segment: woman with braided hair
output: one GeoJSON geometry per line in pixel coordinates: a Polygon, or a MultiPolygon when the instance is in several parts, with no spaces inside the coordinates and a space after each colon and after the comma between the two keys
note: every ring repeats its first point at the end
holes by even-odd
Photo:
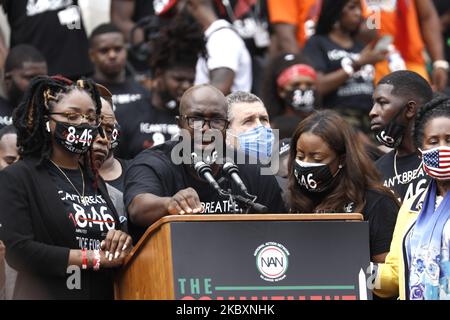
{"type": "Polygon", "coordinates": [[[450,261],[449,257],[450,237],[450,176],[450,98],[442,96],[437,96],[421,108],[416,116],[413,137],[415,145],[421,155],[424,171],[431,177],[431,181],[427,189],[418,193],[404,202],[399,212],[389,254],[384,264],[378,264],[377,276],[374,291],[378,296],[385,297],[400,296],[400,299],[419,300],[450,300],[450,261]]]}
{"type": "Polygon", "coordinates": [[[32,81],[24,99],[13,114],[13,123],[17,130],[20,160],[0,173],[0,186],[2,184],[0,222],[0,237],[5,243],[7,249],[6,257],[9,264],[19,272],[14,295],[15,299],[113,299],[112,268],[120,267],[131,248],[131,238],[120,230],[119,218],[106,190],[104,183],[96,171],[88,152],[97,133],[103,134],[100,124],[101,103],[97,85],[91,81],[81,80],[74,83],[62,77],[37,77],[32,81]]]}

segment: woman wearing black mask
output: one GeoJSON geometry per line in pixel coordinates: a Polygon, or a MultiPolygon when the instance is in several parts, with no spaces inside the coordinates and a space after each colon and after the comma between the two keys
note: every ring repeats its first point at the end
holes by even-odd
{"type": "Polygon", "coordinates": [[[311,114],[314,110],[320,106],[320,103],[316,88],[317,75],[315,71],[305,60],[301,55],[285,54],[274,59],[268,67],[264,86],[263,100],[268,107],[268,110],[273,128],[280,129],[280,138],[286,138],[291,136],[299,122],[311,114]]]}
{"type": "Polygon", "coordinates": [[[353,212],[362,213],[365,220],[369,221],[370,235],[370,250],[372,262],[383,262],[389,250],[399,205],[393,194],[379,183],[379,178],[376,170],[351,126],[334,111],[328,110],[317,112],[301,122],[293,135],[289,158],[289,200],[291,212],[304,213],[349,213],[353,212]]]}
{"type": "Polygon", "coordinates": [[[97,89],[93,82],[80,80],[76,84],[61,77],[38,77],[33,80],[23,101],[16,110],[13,119],[18,135],[18,143],[21,160],[0,173],[1,194],[0,203],[5,204],[0,214],[1,227],[0,234],[8,249],[7,259],[9,264],[19,272],[14,295],[15,299],[113,299],[112,268],[121,266],[131,247],[131,238],[120,230],[119,218],[109,198],[104,184],[94,167],[88,152],[98,131],[101,106],[97,89]]]}

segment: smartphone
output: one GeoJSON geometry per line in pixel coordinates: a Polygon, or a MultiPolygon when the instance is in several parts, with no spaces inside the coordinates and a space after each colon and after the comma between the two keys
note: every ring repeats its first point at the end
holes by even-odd
{"type": "Polygon", "coordinates": [[[374,50],[377,51],[383,51],[388,50],[389,45],[392,44],[393,40],[393,37],[390,35],[385,35],[379,39],[374,47],[374,50]]]}

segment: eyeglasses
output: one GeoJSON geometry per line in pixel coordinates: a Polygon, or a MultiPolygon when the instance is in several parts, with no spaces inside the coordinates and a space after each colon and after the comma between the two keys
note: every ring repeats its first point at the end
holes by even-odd
{"type": "Polygon", "coordinates": [[[229,123],[227,119],[218,118],[208,119],[196,116],[190,116],[182,115],[181,117],[185,119],[186,119],[188,126],[193,129],[202,129],[206,122],[208,125],[211,129],[223,130],[227,128],[229,123]]]}
{"type": "Polygon", "coordinates": [[[71,124],[78,125],[82,123],[83,119],[86,119],[89,124],[97,124],[99,119],[99,118],[96,113],[82,114],[83,113],[73,112],[53,112],[49,114],[52,115],[61,115],[65,117],[71,124]]]}

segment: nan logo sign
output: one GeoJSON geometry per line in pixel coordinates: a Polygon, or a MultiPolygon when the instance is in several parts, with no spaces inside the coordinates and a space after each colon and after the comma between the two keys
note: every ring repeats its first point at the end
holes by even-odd
{"type": "Polygon", "coordinates": [[[255,250],[254,256],[256,257],[256,262],[257,268],[260,273],[260,277],[264,280],[270,282],[275,282],[283,280],[286,276],[286,272],[288,267],[288,261],[289,251],[282,245],[278,243],[274,242],[268,242],[261,245],[255,250]]]}

